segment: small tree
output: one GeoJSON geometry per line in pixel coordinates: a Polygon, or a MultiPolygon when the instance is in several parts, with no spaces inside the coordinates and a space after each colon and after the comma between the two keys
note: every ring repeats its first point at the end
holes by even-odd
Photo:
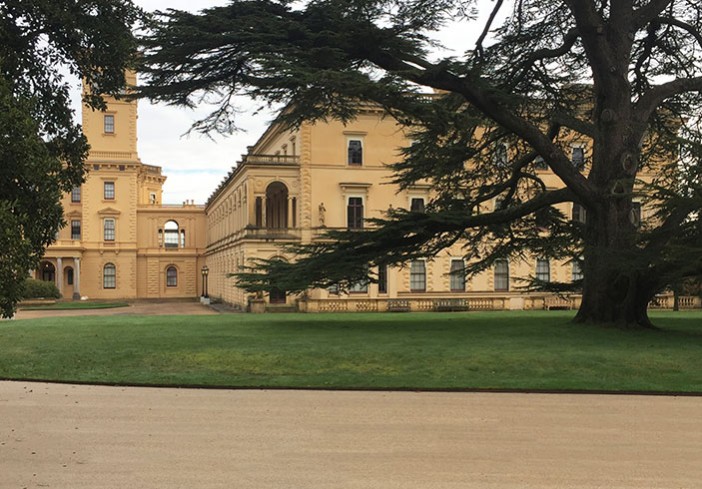
{"type": "Polygon", "coordinates": [[[21,293],[21,285],[29,270],[36,268],[43,253],[63,224],[63,210],[60,203],[61,194],[82,183],[84,173],[83,162],[87,155],[88,145],[70,107],[69,86],[65,76],[66,72],[82,78],[92,94],[84,101],[93,109],[104,108],[102,93],[116,94],[125,86],[124,71],[131,63],[136,44],[130,29],[142,13],[127,0],[96,0],[89,2],[78,2],[74,0],[9,0],[0,2],[0,135],[0,315],[11,316],[21,293]]]}
{"type": "Polygon", "coordinates": [[[394,167],[401,188],[425,178],[431,181],[436,195],[423,213],[395,210],[363,232],[329,233],[330,242],[298,248],[299,259],[294,265],[275,260],[261,263],[259,273],[240,275],[240,284],[250,290],[268,289],[274,284],[292,291],[336,282],[349,283],[363,278],[369,265],[395,264],[436,253],[457,242],[465,243],[469,274],[489,268],[500,258],[528,253],[546,257],[583,259],[583,299],[576,321],[648,327],[647,304],[656,293],[680,279],[701,273],[702,260],[699,114],[702,84],[702,23],[697,2],[684,0],[519,0],[495,2],[485,24],[478,24],[474,13],[486,3],[452,0],[316,0],[300,5],[284,0],[240,0],[196,15],[172,10],[162,15],[145,41],[144,69],[151,78],[141,95],[174,104],[192,105],[203,92],[220,96],[217,109],[194,127],[200,130],[232,131],[235,96],[243,94],[289,105],[281,120],[292,125],[333,116],[346,122],[355,116],[359,100],[377,103],[404,125],[414,141],[394,167]],[[482,32],[474,49],[459,56],[435,59],[431,35],[451,19],[482,32]],[[586,223],[571,222],[552,207],[563,202],[575,202],[587,210],[586,223]],[[561,188],[548,188],[538,169],[543,164],[560,179],[561,188]],[[574,142],[590,148],[580,164],[574,164],[569,151],[574,142]],[[635,199],[653,212],[645,225],[639,224],[635,199]],[[418,90],[429,87],[443,95],[430,98],[417,96],[418,90]],[[494,198],[500,198],[502,207],[485,213],[494,198]],[[495,42],[485,43],[489,31],[495,42]],[[507,15],[498,26],[499,13],[507,15]]]}

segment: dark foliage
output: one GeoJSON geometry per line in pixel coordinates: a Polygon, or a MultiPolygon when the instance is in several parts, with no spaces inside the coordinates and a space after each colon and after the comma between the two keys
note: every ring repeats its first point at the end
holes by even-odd
{"type": "Polygon", "coordinates": [[[186,107],[204,98],[216,103],[216,111],[195,126],[202,131],[235,129],[235,97],[246,94],[270,103],[289,104],[280,121],[294,125],[304,120],[332,118],[351,120],[362,101],[377,104],[403,124],[414,142],[395,165],[396,181],[402,188],[428,178],[436,194],[423,214],[396,210],[363,231],[329,233],[329,241],[294,250],[299,255],[295,264],[276,260],[259,263],[254,272],[239,274],[239,283],[251,291],[270,289],[274,283],[289,290],[356,282],[377,265],[404,263],[416,256],[430,256],[455,243],[465,243],[468,274],[487,269],[498,259],[528,254],[559,259],[583,258],[583,302],[577,321],[648,326],[647,303],[656,293],[679,280],[702,273],[700,150],[699,117],[702,99],[702,23],[697,2],[689,0],[517,0],[509,2],[362,0],[315,0],[301,5],[283,0],[242,0],[194,14],[170,10],[158,18],[145,42],[144,69],[151,78],[141,95],[186,107]],[[458,56],[437,58],[431,34],[450,21],[464,22],[467,28],[494,32],[494,42],[481,35],[475,48],[458,56]],[[563,202],[579,203],[588,211],[586,223],[573,222],[550,207],[563,202]],[[573,144],[589,145],[582,167],[572,163],[570,151],[573,144]],[[560,179],[558,187],[548,186],[538,166],[544,165],[560,179]],[[636,219],[634,202],[640,202],[651,214],[643,226],[636,219]],[[475,19],[476,9],[493,8],[487,23],[475,19]],[[509,148],[507,161],[500,161],[495,150],[505,143],[509,148]],[[418,93],[427,87],[441,94],[428,97],[418,93]],[[502,206],[492,210],[496,198],[502,206]]]}
{"type": "Polygon", "coordinates": [[[21,285],[28,272],[36,267],[46,247],[52,242],[62,223],[61,194],[82,183],[84,174],[83,161],[87,155],[88,145],[70,107],[69,88],[65,73],[80,77],[91,90],[85,102],[92,108],[105,107],[100,94],[118,94],[125,86],[124,70],[132,64],[136,45],[131,29],[142,13],[127,0],[2,0],[0,4],[0,162],[0,294],[0,315],[11,316],[21,293],[21,285]]]}

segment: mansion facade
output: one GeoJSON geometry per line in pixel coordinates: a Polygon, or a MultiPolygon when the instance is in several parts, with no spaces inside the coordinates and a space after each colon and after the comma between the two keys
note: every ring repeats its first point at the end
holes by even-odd
{"type": "MultiPolygon", "coordinates": [[[[91,146],[86,182],[63,199],[66,225],[49,248],[34,277],[55,282],[65,298],[132,299],[198,298],[204,293],[240,309],[252,307],[252,296],[237,287],[231,274],[242,270],[256,258],[286,257],[282,245],[311,243],[323,239],[326,230],[362,227],[366,218],[381,217],[389,207],[421,210],[432,194],[429,182],[401,191],[390,183],[393,172],[386,165],[397,160],[400,148],[408,143],[396,121],[376,107],[366,106],[354,121],[345,125],[337,121],[306,123],[292,130],[274,122],[214,191],[204,207],[187,202],[177,206],[161,204],[162,186],[165,180],[160,167],[142,164],[136,149],[137,102],[108,100],[106,112],[83,111],[83,128],[91,146]],[[203,290],[206,269],[208,290],[203,290]]],[[[559,297],[519,291],[517,278],[532,276],[545,280],[564,282],[582,277],[577,261],[554,262],[537,258],[500,262],[492,269],[465,280],[459,272],[464,266],[460,244],[432,258],[378,271],[379,281],[344,292],[331,289],[313,289],[299,298],[278,290],[255,302],[258,309],[291,309],[305,311],[347,311],[576,308],[580,297],[559,297]]],[[[560,210],[578,220],[585,217],[578,205],[560,204],[560,210]]],[[[545,168],[542,177],[547,186],[560,186],[558,178],[545,168]]],[[[573,146],[573,163],[584,163],[586,148],[573,146]]]]}

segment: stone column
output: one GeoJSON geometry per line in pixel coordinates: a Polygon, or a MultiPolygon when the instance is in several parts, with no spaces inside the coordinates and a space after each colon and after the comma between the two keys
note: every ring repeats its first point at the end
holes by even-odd
{"type": "Polygon", "coordinates": [[[267,228],[267,199],[263,196],[261,200],[262,218],[262,228],[267,228]]]}
{"type": "Polygon", "coordinates": [[[58,288],[60,293],[63,294],[63,275],[62,258],[58,257],[60,258],[57,258],[56,279],[57,285],[58,288]]]}
{"type": "Polygon", "coordinates": [[[287,202],[287,228],[292,228],[293,226],[293,207],[292,203],[293,201],[293,197],[289,196],[288,195],[287,202]]]}
{"type": "Polygon", "coordinates": [[[74,260],[74,285],[73,300],[80,300],[81,296],[80,291],[80,258],[75,257],[74,260]]]}

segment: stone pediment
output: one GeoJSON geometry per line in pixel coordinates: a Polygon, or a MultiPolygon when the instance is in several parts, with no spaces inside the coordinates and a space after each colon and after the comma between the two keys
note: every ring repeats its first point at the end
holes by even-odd
{"type": "Polygon", "coordinates": [[[81,212],[76,210],[75,210],[65,214],[66,217],[71,218],[78,218],[82,216],[81,212]]]}
{"type": "Polygon", "coordinates": [[[109,207],[107,207],[98,211],[99,216],[100,215],[107,215],[116,216],[121,214],[121,211],[117,209],[109,207]]]}

